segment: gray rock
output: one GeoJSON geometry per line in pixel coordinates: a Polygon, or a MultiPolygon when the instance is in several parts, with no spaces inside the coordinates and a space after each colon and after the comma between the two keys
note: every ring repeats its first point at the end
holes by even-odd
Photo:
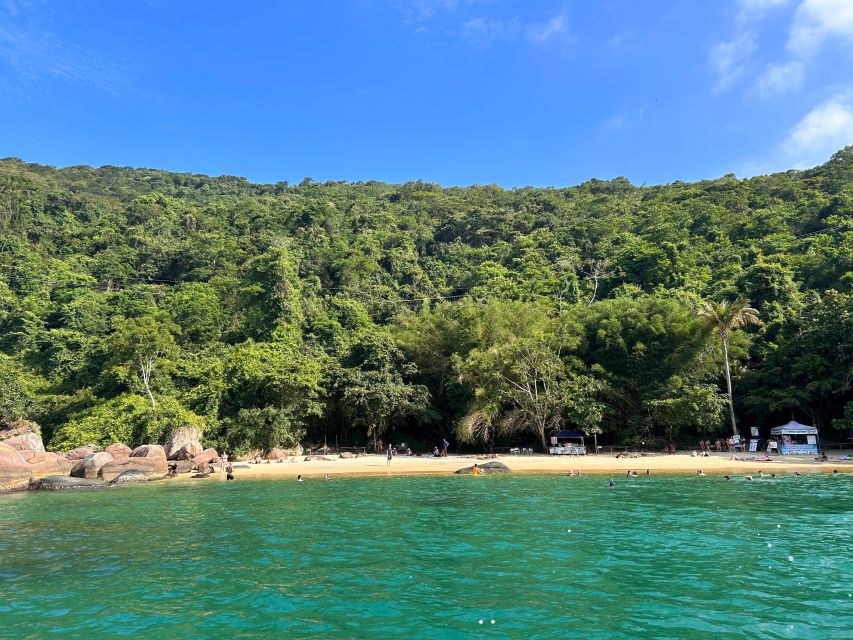
{"type": "Polygon", "coordinates": [[[188,460],[174,460],[168,462],[167,465],[170,471],[179,474],[188,473],[192,471],[194,467],[192,462],[188,460]]]}
{"type": "MultiPolygon", "coordinates": [[[[507,474],[512,472],[510,468],[501,462],[495,461],[491,461],[484,464],[478,464],[479,471],[483,474],[507,474]]],[[[455,472],[457,474],[473,474],[473,466],[464,468],[460,469],[455,472]]]]}
{"type": "Polygon", "coordinates": [[[131,469],[121,473],[110,481],[110,485],[119,485],[145,482],[163,479],[166,474],[153,475],[141,470],[131,469]]]}
{"type": "Polygon", "coordinates": [[[55,475],[41,478],[35,478],[30,481],[30,488],[36,490],[60,490],[84,488],[104,488],[108,485],[101,480],[86,478],[81,478],[66,476],[59,476],[55,475]]]}
{"type": "Polygon", "coordinates": [[[305,461],[332,461],[332,459],[330,458],[318,455],[309,455],[304,458],[305,461]]]}
{"type": "Polygon", "coordinates": [[[106,452],[111,454],[116,460],[127,458],[130,456],[132,449],[126,445],[122,443],[118,443],[107,446],[105,449],[106,452]]]}
{"type": "Polygon", "coordinates": [[[145,474],[150,478],[161,478],[167,473],[167,467],[165,458],[132,457],[122,460],[117,460],[105,464],[98,470],[98,477],[106,481],[110,481],[128,471],[137,471],[145,474]]]}
{"type": "Polygon", "coordinates": [[[114,461],[113,455],[105,451],[89,455],[85,458],[77,462],[70,471],[71,476],[77,478],[89,478],[93,479],[98,477],[98,473],[103,466],[114,461]]]}

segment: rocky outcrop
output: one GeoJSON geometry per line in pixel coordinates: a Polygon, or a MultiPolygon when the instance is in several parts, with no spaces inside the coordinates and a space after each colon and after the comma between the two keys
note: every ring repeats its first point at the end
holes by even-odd
{"type": "Polygon", "coordinates": [[[104,451],[114,456],[112,457],[117,460],[127,458],[131,455],[132,449],[126,445],[122,443],[118,443],[107,446],[104,451]]]}
{"type": "Polygon", "coordinates": [[[0,424],[0,442],[14,449],[21,450],[29,450],[43,452],[45,451],[40,432],[40,427],[36,423],[24,420],[18,420],[0,424]]]}
{"type": "Polygon", "coordinates": [[[204,450],[201,454],[195,456],[192,460],[194,467],[199,468],[202,466],[209,464],[214,464],[219,462],[219,458],[217,450],[210,448],[204,450]]]}
{"type": "Polygon", "coordinates": [[[285,457],[290,457],[301,456],[304,452],[304,448],[298,444],[294,447],[281,449],[285,457]]]}
{"type": "Polygon", "coordinates": [[[341,452],[339,455],[340,458],[345,459],[355,458],[357,456],[353,452],[349,452],[345,451],[346,452],[341,452]]]}
{"type": "Polygon", "coordinates": [[[305,461],[332,461],[332,459],[330,458],[318,455],[309,455],[304,458],[305,461]]]}
{"type": "Polygon", "coordinates": [[[188,460],[176,460],[167,462],[167,467],[169,471],[176,474],[180,474],[187,473],[191,472],[194,468],[192,461],[188,460]]]}
{"type": "Polygon", "coordinates": [[[162,461],[165,467],[167,459],[164,447],[160,445],[141,445],[132,450],[129,458],[142,458],[160,461],[162,461]]]}
{"type": "Polygon", "coordinates": [[[75,463],[66,459],[62,455],[51,452],[25,450],[20,452],[22,456],[26,461],[29,466],[33,476],[40,476],[60,474],[68,475],[75,463]]]}
{"type": "Polygon", "coordinates": [[[190,460],[203,452],[203,448],[200,442],[200,433],[198,429],[188,426],[184,426],[179,428],[170,435],[169,441],[165,447],[165,453],[168,460],[190,460]]]}
{"type": "Polygon", "coordinates": [[[89,444],[71,450],[63,454],[66,459],[75,461],[84,459],[87,456],[98,452],[99,448],[93,444],[89,444]]]}
{"type": "Polygon", "coordinates": [[[112,454],[105,451],[93,454],[77,462],[70,471],[71,477],[93,479],[98,477],[98,473],[102,467],[106,464],[114,461],[115,459],[112,454]]]}
{"type": "Polygon", "coordinates": [[[101,480],[93,479],[79,478],[62,475],[52,475],[40,478],[35,478],[30,481],[29,488],[35,490],[59,490],[85,488],[104,488],[108,485],[101,480]]]}
{"type": "Polygon", "coordinates": [[[161,479],[165,477],[165,474],[153,475],[138,469],[128,469],[112,479],[109,483],[111,485],[119,485],[146,482],[161,479]]]}
{"type": "Polygon", "coordinates": [[[127,471],[137,471],[145,475],[149,478],[156,478],[163,477],[167,471],[167,467],[165,457],[161,459],[153,457],[141,457],[137,456],[128,458],[124,460],[117,460],[104,464],[98,471],[98,477],[106,481],[111,481],[122,474],[127,471]]]}
{"type": "Polygon", "coordinates": [[[284,451],[278,448],[272,448],[264,457],[264,459],[274,461],[284,459],[288,456],[284,451]]]}
{"type": "Polygon", "coordinates": [[[6,490],[20,488],[26,486],[32,476],[32,472],[30,466],[22,456],[19,451],[3,443],[0,443],[0,490],[6,490]]]}
{"type": "MultiPolygon", "coordinates": [[[[511,473],[511,469],[503,463],[496,461],[492,461],[478,466],[480,473],[485,474],[506,474],[511,473]]],[[[460,469],[455,472],[457,474],[473,474],[473,466],[464,468],[460,469]]]]}

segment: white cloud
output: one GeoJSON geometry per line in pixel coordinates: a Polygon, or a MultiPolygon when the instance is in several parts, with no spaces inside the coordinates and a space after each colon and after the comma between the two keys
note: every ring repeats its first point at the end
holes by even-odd
{"type": "Polygon", "coordinates": [[[836,39],[844,41],[849,44],[853,44],[853,0],[803,0],[802,4],[797,8],[791,28],[788,43],[788,49],[797,56],[806,57],[816,52],[826,41],[836,39]]]}
{"type": "Polygon", "coordinates": [[[469,20],[462,24],[460,29],[452,33],[458,36],[464,44],[474,47],[485,48],[498,41],[503,41],[515,39],[519,31],[518,21],[513,20],[507,21],[478,17],[469,20]]]}
{"type": "Polygon", "coordinates": [[[761,17],[770,10],[774,9],[783,5],[787,4],[790,0],[739,0],[740,10],[737,18],[741,21],[747,21],[757,19],[761,17]]]}
{"type": "Polygon", "coordinates": [[[798,88],[802,83],[804,76],[804,64],[798,61],[792,61],[784,64],[771,64],[767,66],[764,72],[758,81],[758,87],[760,94],[765,96],[782,93],[786,91],[798,88]]]}
{"type": "Polygon", "coordinates": [[[751,57],[756,48],[754,34],[750,32],[743,32],[734,39],[717,43],[710,51],[709,64],[717,76],[717,80],[715,88],[719,91],[727,89],[733,85],[744,73],[751,63],[751,57]]]}
{"type": "Polygon", "coordinates": [[[533,41],[539,43],[544,43],[554,38],[561,36],[565,36],[568,32],[568,21],[564,13],[562,13],[554,16],[545,23],[537,23],[528,25],[527,30],[527,36],[533,41]]]}
{"type": "Polygon", "coordinates": [[[783,153],[799,168],[808,167],[823,161],[840,148],[853,143],[853,104],[850,94],[840,94],[816,106],[796,124],[782,146],[783,153]]]}

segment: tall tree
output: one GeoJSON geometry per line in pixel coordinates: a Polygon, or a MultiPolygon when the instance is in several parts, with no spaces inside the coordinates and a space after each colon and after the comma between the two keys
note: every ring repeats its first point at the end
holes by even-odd
{"type": "Polygon", "coordinates": [[[758,311],[750,306],[749,299],[739,298],[733,302],[725,301],[720,302],[706,301],[696,310],[697,315],[705,319],[719,336],[721,340],[727,389],[730,417],[733,434],[738,435],[737,426],[733,403],[733,395],[729,357],[729,340],[732,332],[749,325],[761,325],[758,311]]]}

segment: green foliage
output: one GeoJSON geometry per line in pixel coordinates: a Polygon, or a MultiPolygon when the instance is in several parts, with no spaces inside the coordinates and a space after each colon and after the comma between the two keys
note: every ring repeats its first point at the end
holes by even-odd
{"type": "Polygon", "coordinates": [[[622,178],[558,189],[444,188],[434,184],[318,183],[255,185],[245,180],[113,167],[60,169],[0,159],[0,414],[38,419],[55,445],[164,438],[174,424],[203,424],[209,441],[236,450],[290,445],[300,439],[363,445],[370,435],[398,434],[410,441],[436,442],[461,423],[461,436],[489,439],[538,438],[560,424],[624,442],[722,432],[720,404],[730,397],[729,418],[766,428],[795,416],[823,427],[850,425],[851,386],[850,307],[853,288],[853,148],[846,148],[821,167],[741,180],[731,176],[709,181],[637,188],[622,178]],[[735,299],[750,300],[763,324],[737,327],[753,317],[735,299]]]}

